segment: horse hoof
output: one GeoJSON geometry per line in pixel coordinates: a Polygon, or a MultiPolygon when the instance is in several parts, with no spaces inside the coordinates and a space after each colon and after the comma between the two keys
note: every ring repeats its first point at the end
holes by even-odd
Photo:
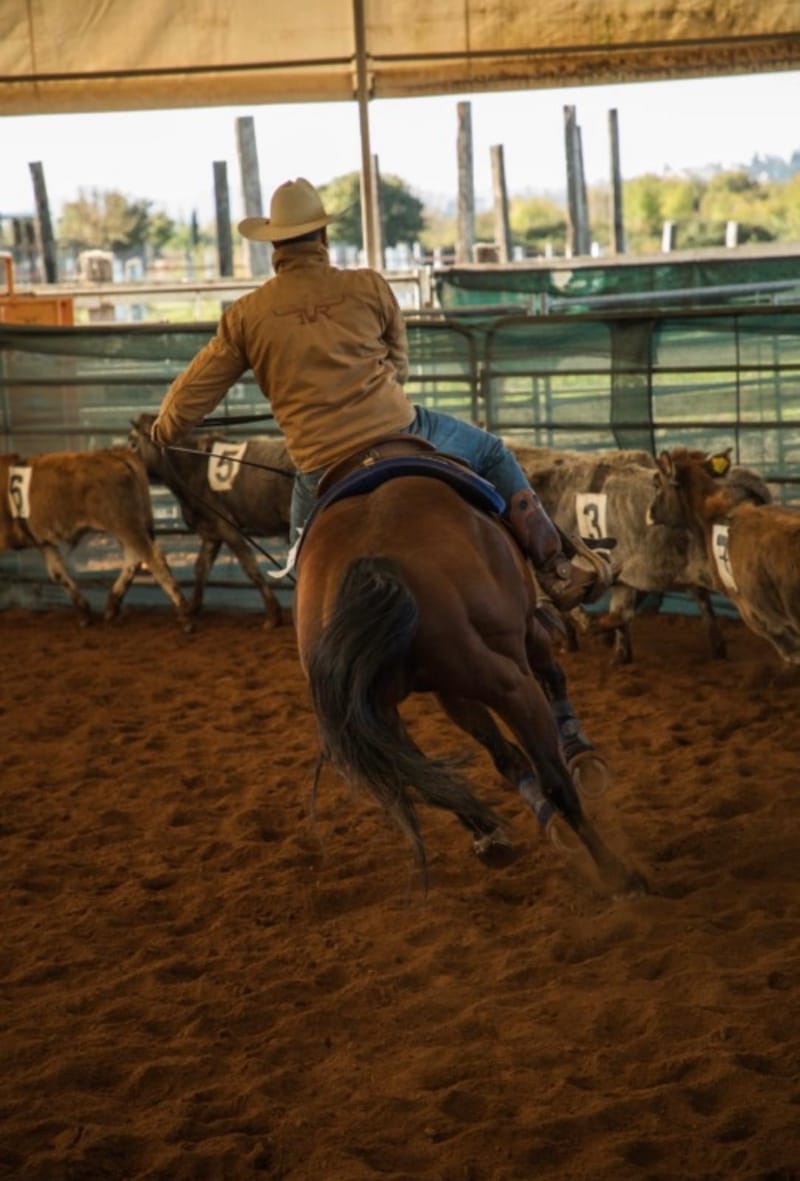
{"type": "Polygon", "coordinates": [[[578,836],[562,817],[558,815],[553,815],[546,828],[546,834],[552,845],[561,853],[567,856],[573,856],[584,848],[578,836]]]}
{"type": "Polygon", "coordinates": [[[628,876],[623,891],[624,895],[630,897],[644,897],[653,893],[646,879],[637,871],[632,871],[628,876]]]}
{"type": "Polygon", "coordinates": [[[611,775],[609,767],[601,757],[593,750],[587,750],[576,755],[568,761],[568,767],[574,784],[581,797],[590,801],[600,799],[607,791],[611,782],[611,775]]]}
{"type": "Polygon", "coordinates": [[[517,861],[521,855],[521,850],[515,848],[507,837],[499,829],[494,832],[475,839],[473,843],[473,850],[483,864],[489,868],[502,868],[517,861]]]}

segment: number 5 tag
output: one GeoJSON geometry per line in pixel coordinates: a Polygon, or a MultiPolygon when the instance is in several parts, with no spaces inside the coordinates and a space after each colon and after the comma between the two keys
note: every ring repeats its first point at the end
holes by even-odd
{"type": "Polygon", "coordinates": [[[212,445],[212,453],[209,457],[208,466],[208,482],[211,489],[218,492],[231,490],[240,470],[240,463],[247,446],[246,441],[240,444],[217,441],[212,445]]]}

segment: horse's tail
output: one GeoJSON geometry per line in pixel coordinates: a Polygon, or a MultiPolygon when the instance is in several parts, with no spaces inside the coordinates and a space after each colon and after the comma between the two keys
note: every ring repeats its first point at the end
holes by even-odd
{"type": "Polygon", "coordinates": [[[425,852],[414,801],[456,813],[472,832],[489,833],[500,825],[492,809],[478,800],[453,771],[453,761],[428,759],[411,740],[395,708],[411,687],[411,651],[418,624],[418,605],[396,562],[383,558],[360,558],[350,563],[339,588],[332,617],[323,630],[309,663],[309,682],[324,754],[350,781],[365,789],[381,804],[410,840],[418,861],[424,868],[425,852]]]}

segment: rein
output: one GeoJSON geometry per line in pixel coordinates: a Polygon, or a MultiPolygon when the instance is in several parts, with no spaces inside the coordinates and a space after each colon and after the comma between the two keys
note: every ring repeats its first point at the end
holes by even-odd
{"type": "MultiPolygon", "coordinates": [[[[235,462],[245,466],[250,466],[294,479],[295,471],[289,471],[269,465],[246,460],[230,455],[226,455],[226,459],[231,462],[235,462]]],[[[195,455],[210,457],[210,453],[202,450],[174,445],[167,445],[161,448],[162,451],[172,451],[195,455]]]]}

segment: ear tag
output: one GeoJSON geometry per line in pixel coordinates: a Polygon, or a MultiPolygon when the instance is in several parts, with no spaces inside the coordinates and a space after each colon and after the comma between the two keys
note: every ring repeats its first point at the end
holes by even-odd
{"type": "Polygon", "coordinates": [[[712,475],[720,477],[726,475],[730,467],[730,462],[727,456],[718,454],[711,457],[710,464],[712,475]]]}

